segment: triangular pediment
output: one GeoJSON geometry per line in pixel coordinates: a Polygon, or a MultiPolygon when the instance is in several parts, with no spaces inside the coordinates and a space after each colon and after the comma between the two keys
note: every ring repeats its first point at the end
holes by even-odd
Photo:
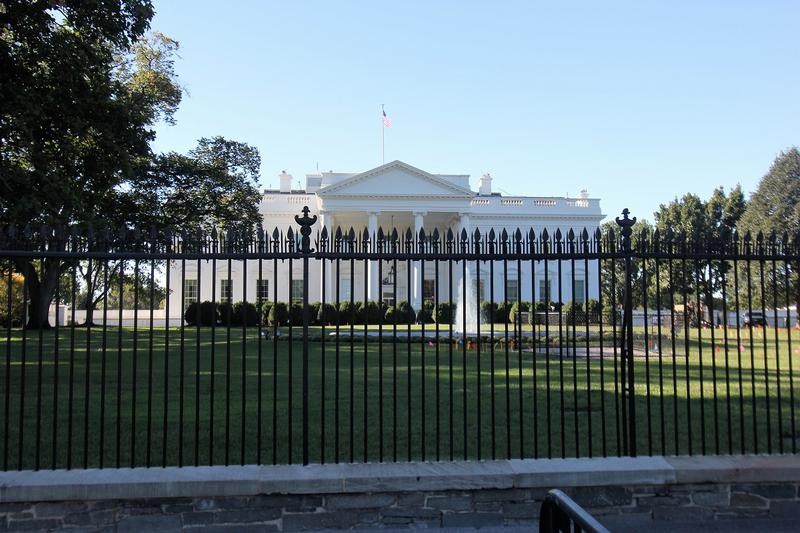
{"type": "Polygon", "coordinates": [[[473,192],[443,178],[424,171],[400,161],[394,161],[353,176],[321,189],[318,194],[323,197],[350,196],[425,196],[469,198],[475,196],[473,192]]]}

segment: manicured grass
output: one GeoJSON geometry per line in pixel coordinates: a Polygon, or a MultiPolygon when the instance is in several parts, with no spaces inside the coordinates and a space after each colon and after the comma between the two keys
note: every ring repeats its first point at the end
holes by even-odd
{"type": "MultiPolygon", "coordinates": [[[[296,462],[302,461],[302,342],[264,338],[254,329],[134,328],[63,328],[41,332],[13,330],[0,344],[0,433],[0,466],[10,469],[84,467],[106,466],[296,462]]],[[[620,368],[606,332],[604,357],[582,357],[582,338],[536,343],[484,342],[480,347],[451,343],[447,331],[440,342],[393,342],[388,327],[382,344],[375,339],[326,337],[309,343],[308,437],[311,462],[530,457],[623,454],[619,394],[620,368]]],[[[800,332],[784,330],[727,330],[727,345],[722,330],[708,330],[677,331],[673,357],[672,338],[636,329],[637,355],[635,361],[637,444],[639,454],[732,453],[793,451],[800,397],[800,332]],[[689,357],[683,356],[688,341],[689,357]]],[[[599,354],[600,336],[593,335],[590,343],[599,354]]]]}

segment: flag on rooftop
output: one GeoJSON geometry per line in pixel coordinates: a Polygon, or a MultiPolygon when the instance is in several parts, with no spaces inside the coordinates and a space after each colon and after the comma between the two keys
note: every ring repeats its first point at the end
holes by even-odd
{"type": "Polygon", "coordinates": [[[391,128],[392,126],[392,124],[388,116],[386,115],[385,110],[382,110],[383,118],[383,123],[386,128],[391,128]]]}

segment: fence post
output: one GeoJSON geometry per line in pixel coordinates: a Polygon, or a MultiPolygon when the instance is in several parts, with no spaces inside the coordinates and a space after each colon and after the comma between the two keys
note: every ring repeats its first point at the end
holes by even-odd
{"type": "MultiPolygon", "coordinates": [[[[631,243],[632,227],[636,221],[636,217],[629,218],[629,211],[626,207],[622,212],[623,218],[616,217],[616,223],[621,227],[622,245],[622,250],[624,254],[625,274],[625,281],[623,305],[622,344],[621,349],[622,359],[627,371],[627,390],[628,411],[626,431],[627,435],[629,456],[633,457],[637,456],[636,444],[635,380],[634,373],[632,312],[633,308],[632,283],[632,248],[631,243]]],[[[623,390],[626,384],[623,382],[623,390]]]]}
{"type": "Polygon", "coordinates": [[[312,251],[310,245],[311,226],[317,221],[317,216],[309,217],[309,209],[307,205],[302,209],[303,217],[295,215],[295,221],[301,226],[300,231],[302,236],[300,253],[302,254],[303,264],[303,328],[302,377],[302,430],[303,464],[307,465],[309,461],[309,441],[308,398],[309,391],[308,380],[309,341],[308,337],[309,317],[309,300],[308,289],[309,267],[309,257],[312,251]]]}

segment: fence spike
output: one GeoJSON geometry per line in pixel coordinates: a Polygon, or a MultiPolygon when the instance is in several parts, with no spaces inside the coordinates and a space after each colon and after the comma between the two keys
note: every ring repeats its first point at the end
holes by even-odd
{"type": "Polygon", "coordinates": [[[570,243],[575,240],[575,236],[574,232],[572,228],[570,228],[567,235],[567,239],[570,243]]]}
{"type": "Polygon", "coordinates": [[[547,228],[544,228],[541,234],[541,240],[544,242],[548,242],[549,240],[549,234],[547,228]]]}
{"type": "Polygon", "coordinates": [[[495,232],[493,228],[491,228],[488,237],[488,241],[493,244],[495,242],[496,238],[495,232]]]}
{"type": "Polygon", "coordinates": [[[446,236],[446,239],[448,243],[452,243],[452,242],[454,239],[452,228],[448,228],[446,236]]]}
{"type": "Polygon", "coordinates": [[[432,238],[434,242],[438,242],[440,238],[439,232],[438,228],[434,228],[432,235],[432,238]]]}
{"type": "Polygon", "coordinates": [[[467,232],[465,228],[462,228],[460,238],[461,242],[465,242],[468,240],[468,236],[467,232]]]}

